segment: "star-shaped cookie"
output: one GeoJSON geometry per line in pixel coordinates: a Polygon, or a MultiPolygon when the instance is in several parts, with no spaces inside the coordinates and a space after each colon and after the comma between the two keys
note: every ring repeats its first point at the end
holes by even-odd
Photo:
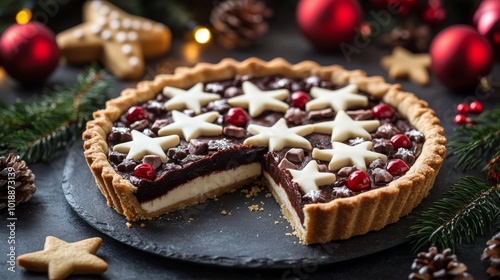
{"type": "Polygon", "coordinates": [[[163,89],[163,94],[170,98],[164,105],[166,110],[182,110],[186,108],[193,110],[197,115],[201,113],[201,106],[206,106],[209,102],[222,98],[219,94],[209,93],[203,92],[203,83],[198,83],[188,90],[185,90],[173,87],[168,86],[163,89]]]}
{"type": "Polygon", "coordinates": [[[293,181],[298,183],[304,192],[307,193],[313,190],[318,190],[319,186],[331,184],[331,183],[335,182],[336,178],[335,174],[328,172],[318,172],[318,165],[316,161],[310,161],[302,170],[288,169],[288,170],[292,175],[293,181]]]}
{"type": "Polygon", "coordinates": [[[103,63],[116,77],[124,79],[138,79],[143,76],[144,68],[144,58],[156,56],[166,53],[170,47],[171,33],[169,29],[162,24],[140,17],[131,15],[127,13],[106,1],[85,1],[83,9],[83,23],[60,33],[56,37],[57,43],[61,50],[62,55],[71,63],[85,63],[99,61],[103,63]]]}
{"type": "Polygon", "coordinates": [[[118,144],[113,147],[113,150],[122,153],[128,153],[127,158],[132,158],[137,161],[141,160],[145,155],[155,155],[159,156],[162,162],[166,162],[167,158],[164,151],[171,147],[177,146],[180,142],[179,136],[175,135],[171,135],[160,137],[152,138],[136,130],[132,130],[131,133],[133,140],[128,142],[118,144]]]}
{"type": "Polygon", "coordinates": [[[103,240],[97,237],[87,239],[72,243],[68,243],[62,240],[52,236],[47,236],[44,247],[44,250],[20,255],[17,259],[19,266],[31,271],[40,272],[48,272],[48,279],[64,279],[73,274],[100,274],[106,271],[108,267],[107,263],[95,255],[103,240]]]}
{"type": "Polygon", "coordinates": [[[352,146],[339,142],[332,142],[332,149],[319,149],[315,148],[312,153],[313,158],[325,161],[330,161],[328,166],[329,170],[337,170],[343,167],[353,165],[360,170],[366,170],[366,164],[370,163],[378,158],[385,162],[387,161],[387,156],[383,154],[370,151],[373,142],[367,141],[354,146],[352,146]]]}
{"type": "Polygon", "coordinates": [[[361,137],[366,140],[371,140],[371,136],[369,132],[373,131],[380,126],[380,122],[377,120],[371,120],[355,121],[351,118],[343,111],[338,111],[334,120],[330,121],[313,124],[314,128],[314,132],[325,134],[331,134],[331,141],[334,142],[334,141],[341,142],[349,138],[361,137]]]}
{"type": "Polygon", "coordinates": [[[395,47],[391,55],[385,56],[381,59],[381,64],[384,69],[388,70],[389,77],[394,79],[409,78],[411,81],[420,85],[425,85],[429,83],[428,69],[431,65],[431,58],[429,54],[414,54],[401,47],[395,47]]]}
{"type": "Polygon", "coordinates": [[[356,93],[358,89],[355,84],[350,84],[342,88],[335,90],[331,90],[323,88],[317,87],[312,87],[310,93],[314,98],[306,104],[306,111],[317,110],[327,108],[331,108],[336,111],[346,110],[350,108],[367,106],[368,102],[368,98],[365,96],[356,93]]]}
{"type": "Polygon", "coordinates": [[[218,125],[211,123],[218,118],[219,114],[218,112],[210,112],[199,115],[194,117],[190,117],[183,113],[175,110],[171,112],[174,122],[162,128],[158,131],[158,135],[162,136],[175,134],[183,137],[187,141],[189,141],[200,136],[216,136],[222,134],[222,127],[218,125]]]}
{"type": "Polygon", "coordinates": [[[261,90],[255,85],[249,81],[245,81],[242,85],[243,95],[238,96],[228,99],[228,103],[232,106],[242,107],[243,108],[248,108],[250,116],[256,117],[266,110],[281,112],[285,112],[289,108],[288,104],[279,100],[283,100],[289,95],[289,91],[286,89],[282,89],[266,91],[261,90]]]}
{"type": "Polygon", "coordinates": [[[254,134],[254,136],[248,138],[243,142],[246,145],[268,146],[270,151],[278,151],[286,147],[310,149],[312,148],[310,142],[306,139],[302,137],[312,133],[314,129],[311,125],[305,125],[289,128],[286,123],[285,119],[281,118],[271,127],[262,126],[253,124],[249,125],[247,129],[250,133],[254,134]]]}

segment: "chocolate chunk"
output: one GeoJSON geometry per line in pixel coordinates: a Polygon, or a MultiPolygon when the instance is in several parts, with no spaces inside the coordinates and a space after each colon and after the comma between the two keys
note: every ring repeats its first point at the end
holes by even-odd
{"type": "Polygon", "coordinates": [[[299,148],[293,148],[286,152],[285,157],[288,160],[295,163],[301,163],[304,159],[304,150],[299,148]]]}
{"type": "Polygon", "coordinates": [[[234,86],[233,86],[226,88],[224,92],[224,98],[231,98],[237,96],[244,94],[243,93],[242,89],[234,86]]]}
{"type": "Polygon", "coordinates": [[[151,130],[156,134],[157,134],[159,130],[169,124],[169,121],[166,119],[157,119],[153,124],[151,127],[151,130]]]}
{"type": "Polygon", "coordinates": [[[125,159],[126,155],[126,154],[121,153],[113,151],[109,153],[109,158],[113,163],[118,164],[122,162],[125,159]]]}
{"type": "Polygon", "coordinates": [[[415,161],[415,156],[413,152],[407,149],[403,148],[399,148],[394,156],[395,158],[403,160],[409,166],[413,165],[413,164],[415,161]]]}
{"type": "Polygon", "coordinates": [[[374,181],[374,183],[377,185],[384,185],[392,181],[393,177],[388,171],[382,168],[376,168],[371,171],[374,181]]]}
{"type": "Polygon", "coordinates": [[[410,140],[414,141],[418,143],[423,143],[425,139],[424,135],[420,132],[414,129],[412,129],[408,131],[404,134],[410,138],[410,140]]]}
{"type": "Polygon", "coordinates": [[[399,130],[406,133],[407,132],[411,129],[410,125],[407,120],[402,119],[398,119],[400,120],[397,120],[396,125],[399,130]]]}
{"type": "Polygon", "coordinates": [[[314,203],[323,203],[328,201],[328,200],[325,194],[320,190],[312,190],[305,194],[304,194],[302,198],[305,204],[314,203]]]}
{"type": "Polygon", "coordinates": [[[334,116],[333,110],[331,108],[327,108],[327,109],[320,110],[321,117],[326,118],[330,118],[334,116]]]}
{"type": "Polygon", "coordinates": [[[216,111],[222,114],[226,113],[231,107],[228,103],[226,99],[218,99],[220,100],[211,101],[206,107],[208,111],[216,111]]]}
{"type": "Polygon", "coordinates": [[[298,108],[292,107],[287,110],[284,116],[285,120],[289,123],[296,125],[302,124],[304,122],[306,114],[305,112],[298,108]]]}
{"type": "Polygon", "coordinates": [[[372,115],[372,111],[370,110],[365,110],[362,109],[358,110],[354,110],[346,111],[347,115],[352,118],[352,119],[357,121],[360,120],[368,120],[373,118],[372,115]]]}
{"type": "Polygon", "coordinates": [[[130,172],[134,170],[134,169],[137,165],[137,163],[131,159],[124,159],[117,167],[118,170],[122,172],[130,172]]]}
{"type": "Polygon", "coordinates": [[[125,127],[113,127],[110,134],[108,136],[108,140],[118,142],[127,142],[132,140],[132,135],[131,137],[130,129],[125,127]]]}
{"type": "Polygon", "coordinates": [[[150,165],[155,169],[161,166],[162,162],[160,157],[156,155],[145,155],[142,160],[142,162],[150,165]]]}
{"type": "Polygon", "coordinates": [[[171,162],[167,163],[166,162],[163,166],[163,170],[168,171],[166,172],[179,169],[183,168],[182,167],[182,166],[171,162]]]}
{"type": "Polygon", "coordinates": [[[381,168],[385,168],[385,164],[381,159],[378,159],[374,160],[374,161],[370,163],[369,168],[370,169],[381,168]]]}
{"type": "Polygon", "coordinates": [[[349,139],[349,145],[354,146],[359,144],[365,142],[364,138],[360,137],[357,137],[353,139],[349,139]]]}
{"type": "Polygon", "coordinates": [[[188,154],[188,155],[180,161],[184,164],[189,163],[189,164],[203,159],[206,157],[192,154],[188,154]]]}
{"type": "Polygon", "coordinates": [[[159,102],[163,102],[166,101],[167,98],[162,92],[160,93],[156,96],[155,100],[159,102]]]}
{"type": "Polygon", "coordinates": [[[165,113],[165,109],[163,103],[159,102],[155,100],[151,100],[147,102],[145,107],[147,111],[157,116],[162,114],[165,113]]]}
{"type": "Polygon", "coordinates": [[[147,128],[143,130],[143,134],[145,134],[147,136],[153,138],[158,136],[151,130],[152,129],[147,128]]]}
{"type": "Polygon", "coordinates": [[[194,117],[195,116],[195,112],[193,110],[189,109],[185,109],[184,111],[183,109],[183,113],[188,116],[190,117],[194,117]]]}
{"type": "Polygon", "coordinates": [[[325,88],[330,88],[334,87],[334,86],[331,82],[327,81],[321,81],[320,83],[320,87],[325,88]]]}
{"type": "Polygon", "coordinates": [[[279,79],[272,83],[271,86],[272,89],[278,89],[285,88],[290,90],[291,88],[291,80],[287,78],[279,78],[279,79]]]}
{"type": "Polygon", "coordinates": [[[285,158],[283,158],[278,165],[279,168],[286,169],[297,169],[296,165],[291,162],[285,158]]]}
{"type": "Polygon", "coordinates": [[[208,152],[208,143],[206,142],[200,141],[196,139],[191,139],[189,144],[188,147],[188,151],[192,154],[198,155],[205,154],[208,152]]]}
{"type": "Polygon", "coordinates": [[[308,118],[312,120],[317,120],[322,118],[321,111],[322,110],[316,110],[314,111],[310,111],[308,114],[308,118]]]}
{"type": "Polygon", "coordinates": [[[213,93],[217,93],[222,94],[222,93],[224,90],[224,86],[222,84],[214,82],[215,83],[206,83],[204,91],[206,92],[213,93]]]}
{"type": "Polygon", "coordinates": [[[318,171],[321,172],[329,172],[329,171],[328,167],[324,164],[318,164],[318,171]]]}
{"type": "Polygon", "coordinates": [[[245,136],[245,129],[243,128],[231,125],[229,125],[223,128],[223,134],[228,136],[237,138],[241,138],[245,136]]]}
{"type": "Polygon", "coordinates": [[[221,139],[219,140],[210,140],[208,143],[208,147],[209,151],[213,151],[224,150],[228,149],[232,146],[230,142],[226,139],[221,139]]]}
{"type": "Polygon", "coordinates": [[[375,138],[371,140],[373,145],[372,148],[372,150],[378,153],[389,154],[393,152],[394,150],[394,148],[390,140],[382,138],[375,138]]]}
{"type": "Polygon", "coordinates": [[[179,160],[180,160],[186,157],[187,155],[186,149],[180,147],[176,147],[174,148],[170,148],[167,152],[167,156],[172,159],[179,160]]]}
{"type": "Polygon", "coordinates": [[[374,138],[384,138],[389,139],[393,136],[401,133],[397,127],[390,123],[385,123],[380,125],[374,135],[374,138]]]}
{"type": "Polygon", "coordinates": [[[141,131],[149,126],[149,120],[145,119],[141,120],[136,121],[130,125],[130,129],[133,130],[141,131]]]}
{"type": "Polygon", "coordinates": [[[309,92],[312,87],[319,87],[320,85],[321,80],[320,79],[318,76],[311,76],[307,78],[305,78],[304,83],[305,81],[304,89],[305,87],[305,91],[309,92]]]}
{"type": "Polygon", "coordinates": [[[347,166],[342,168],[338,171],[338,175],[343,177],[347,177],[353,172],[357,170],[358,169],[354,166],[347,166]]]}

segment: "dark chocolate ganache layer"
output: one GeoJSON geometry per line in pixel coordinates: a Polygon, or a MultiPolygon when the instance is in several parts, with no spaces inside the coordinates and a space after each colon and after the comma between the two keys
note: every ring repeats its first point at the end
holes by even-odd
{"type": "MultiPolygon", "coordinates": [[[[285,119],[288,127],[334,120],[336,113],[333,109],[323,109],[309,112],[294,106],[291,96],[293,92],[302,91],[308,96],[312,87],[320,87],[328,89],[337,89],[341,87],[313,76],[302,79],[296,79],[279,76],[271,76],[256,78],[245,76],[238,76],[233,79],[221,81],[208,82],[204,84],[204,92],[218,94],[222,97],[201,107],[201,114],[215,110],[221,115],[213,122],[223,127],[223,134],[219,136],[201,137],[187,141],[182,138],[178,146],[166,150],[167,162],[158,162],[157,156],[146,156],[140,161],[126,158],[127,154],[112,151],[116,144],[132,141],[131,130],[137,130],[150,137],[157,137],[160,129],[173,122],[172,113],[164,108],[164,103],[169,99],[162,93],[158,93],[156,99],[137,105],[143,108],[146,113],[142,119],[131,122],[125,113],[113,125],[112,131],[108,136],[109,151],[108,159],[117,172],[137,187],[136,196],[140,202],[148,201],[163,195],[176,187],[197,177],[235,168],[235,167],[258,161],[273,178],[275,182],[283,186],[297,213],[303,219],[302,207],[309,203],[325,203],[337,198],[350,197],[369,190],[383,187],[404,174],[395,174],[388,171],[387,164],[394,159],[400,159],[410,168],[420,154],[424,139],[424,135],[415,129],[396,109],[392,108],[394,112],[390,117],[378,118],[380,126],[371,133],[372,151],[387,155],[387,162],[377,159],[367,165],[366,173],[369,175],[371,187],[360,191],[349,188],[347,183],[350,174],[356,171],[356,167],[348,166],[332,171],[327,170],[328,162],[312,159],[312,150],[303,150],[297,154],[298,149],[286,148],[276,152],[269,152],[267,147],[243,145],[244,140],[252,136],[246,129],[251,124],[266,126],[272,126],[281,118],[285,119]],[[228,123],[226,116],[231,107],[226,100],[230,98],[243,94],[242,83],[249,80],[262,90],[287,89],[291,92],[285,101],[291,107],[284,113],[265,111],[256,117],[248,117],[247,123],[238,127],[228,123]],[[336,182],[306,193],[294,182],[291,174],[286,168],[301,170],[312,160],[317,160],[319,172],[333,172],[336,176],[336,182]],[[134,169],[145,161],[155,167],[156,178],[152,180],[134,176],[134,169]],[[394,136],[406,136],[410,143],[404,148],[394,146],[394,136]]],[[[368,97],[368,106],[351,108],[345,111],[353,120],[374,120],[372,108],[385,103],[373,96],[362,92],[357,93],[368,97]]],[[[304,137],[310,142],[313,148],[332,149],[331,134],[312,133],[304,137]]],[[[353,146],[368,140],[357,137],[346,140],[342,143],[353,146]]],[[[183,113],[189,116],[196,116],[192,110],[184,109],[183,113]]]]}

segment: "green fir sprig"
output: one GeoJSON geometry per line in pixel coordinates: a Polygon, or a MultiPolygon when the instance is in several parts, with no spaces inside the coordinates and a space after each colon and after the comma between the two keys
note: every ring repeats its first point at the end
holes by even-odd
{"type": "Polygon", "coordinates": [[[461,177],[457,183],[444,193],[444,198],[433,203],[426,211],[422,212],[410,228],[410,234],[407,236],[412,239],[413,247],[415,252],[426,245],[435,246],[442,250],[448,248],[455,250],[455,245],[465,242],[471,244],[473,243],[477,235],[481,235],[489,232],[495,224],[500,214],[500,188],[493,186],[482,179],[474,177],[461,177]]]}
{"type": "Polygon", "coordinates": [[[80,137],[86,122],[91,119],[92,113],[102,107],[107,99],[107,94],[109,83],[100,71],[94,67],[90,67],[79,75],[75,84],[71,86],[58,88],[39,97],[35,97],[29,100],[18,100],[10,106],[0,103],[0,154],[14,152],[28,162],[46,161],[56,152],[66,147],[80,137]]]}

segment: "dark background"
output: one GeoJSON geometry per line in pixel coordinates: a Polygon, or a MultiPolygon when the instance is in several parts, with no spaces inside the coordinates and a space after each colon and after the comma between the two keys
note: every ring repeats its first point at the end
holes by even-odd
{"type": "MultiPolygon", "coordinates": [[[[66,200],[61,187],[63,171],[68,149],[57,154],[48,163],[37,163],[30,166],[36,175],[37,192],[30,201],[16,208],[16,255],[42,250],[46,235],[53,235],[70,242],[96,236],[103,237],[103,244],[97,255],[109,263],[108,271],[94,278],[114,279],[227,279],[381,279],[407,279],[412,262],[416,255],[411,251],[411,246],[406,243],[384,251],[345,262],[317,267],[300,266],[282,270],[234,269],[202,265],[159,257],[127,246],[101,233],[90,226],[75,213],[66,200]]],[[[190,66],[200,61],[215,63],[226,57],[242,60],[253,56],[266,60],[282,57],[293,63],[311,59],[322,65],[340,64],[349,69],[363,69],[370,75],[381,75],[391,82],[400,82],[404,90],[412,92],[429,103],[441,120],[447,137],[453,136],[455,108],[458,103],[480,100],[487,110],[499,106],[500,66],[497,60],[492,76],[497,91],[483,94],[473,90],[459,93],[446,88],[431,76],[430,86],[423,87],[404,81],[392,81],[379,65],[380,57],[390,53],[390,48],[382,48],[374,40],[358,54],[352,56],[350,62],[340,53],[322,53],[313,49],[300,34],[295,24],[293,11],[286,9],[275,14],[269,33],[264,36],[257,46],[244,50],[229,51],[220,47],[214,42],[203,46],[192,44],[183,36],[175,36],[170,53],[149,62],[144,79],[150,79],[158,73],[168,73],[178,66],[190,66]]],[[[56,85],[73,83],[83,68],[62,63],[44,86],[27,88],[19,85],[0,70],[0,101],[10,103],[15,100],[43,94],[43,89],[52,88],[56,85]]],[[[490,279],[485,272],[488,264],[479,260],[486,242],[493,234],[489,233],[477,239],[475,244],[458,246],[456,254],[469,268],[469,272],[477,279],[490,279]]],[[[440,186],[453,184],[465,173],[452,169],[453,159],[447,158],[436,181],[440,186]]],[[[3,260],[0,269],[0,279],[45,279],[47,274],[31,273],[17,266],[16,273],[9,272],[3,260]]],[[[79,23],[78,13],[70,11],[51,21],[50,25],[57,32],[79,23]]],[[[116,97],[124,88],[134,87],[137,81],[125,82],[113,79],[109,97],[116,97]]],[[[0,236],[0,260],[6,259],[8,230],[1,225],[0,236]]],[[[7,211],[0,211],[0,220],[7,224],[7,211]]],[[[74,276],[70,279],[84,279],[93,278],[89,276],[74,276]]]]}

